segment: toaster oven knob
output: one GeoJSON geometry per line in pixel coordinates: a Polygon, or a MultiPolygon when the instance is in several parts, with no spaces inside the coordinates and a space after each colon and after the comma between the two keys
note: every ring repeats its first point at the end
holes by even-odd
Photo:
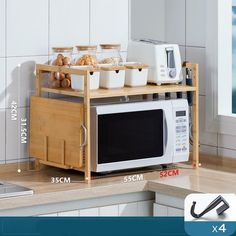
{"type": "Polygon", "coordinates": [[[170,70],[169,73],[169,77],[171,78],[175,78],[176,76],[176,70],[174,69],[175,70],[170,70]]]}

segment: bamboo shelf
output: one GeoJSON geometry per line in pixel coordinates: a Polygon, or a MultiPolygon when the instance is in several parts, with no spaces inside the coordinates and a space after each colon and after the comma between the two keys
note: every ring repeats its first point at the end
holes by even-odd
{"type": "MultiPolygon", "coordinates": [[[[126,87],[119,89],[100,89],[92,91],[90,89],[90,73],[96,70],[85,70],[47,65],[37,64],[36,67],[36,96],[32,98],[33,101],[35,97],[41,97],[43,92],[84,98],[83,104],[74,108],[72,105],[71,109],[76,111],[79,110],[77,115],[79,114],[83,114],[83,118],[81,120],[86,128],[88,133],[86,146],[85,144],[82,156],[83,154],[83,159],[78,162],[76,166],[65,165],[65,149],[62,148],[61,154],[62,165],[47,161],[48,149],[47,151],[48,140],[46,136],[43,142],[44,150],[41,156],[43,156],[36,165],[40,163],[66,169],[76,169],[85,172],[85,180],[89,182],[91,180],[90,157],[90,99],[102,98],[126,96],[145,95],[162,93],[185,92],[193,92],[192,125],[193,123],[193,146],[191,155],[193,167],[198,169],[199,163],[199,113],[198,115],[199,107],[199,97],[198,64],[188,63],[183,66],[192,70],[193,84],[192,86],[182,85],[164,85],[160,86],[154,85],[149,85],[142,87],[126,87]],[[69,74],[82,75],[84,78],[84,91],[77,91],[72,89],[56,88],[50,88],[42,85],[43,74],[52,72],[69,73],[69,74]]],[[[34,157],[38,158],[37,156],[33,156],[32,153],[34,153],[30,144],[30,154],[34,157]]],[[[39,102],[38,106],[43,110],[43,102],[39,102]]],[[[61,142],[62,147],[65,147],[65,141],[61,142]]],[[[48,99],[47,103],[49,103],[50,99],[48,99]]]]}
{"type": "MultiPolygon", "coordinates": [[[[196,91],[196,88],[191,86],[181,85],[164,85],[160,86],[152,85],[148,85],[144,87],[138,87],[134,88],[126,87],[119,89],[100,89],[92,91],[90,91],[90,98],[92,99],[101,98],[114,97],[125,96],[142,95],[155,94],[153,93],[179,92],[196,91]]],[[[46,92],[64,95],[66,95],[78,97],[84,97],[85,93],[84,92],[76,91],[72,89],[65,89],[61,88],[57,89],[46,87],[42,87],[41,90],[42,92],[46,92]]]]}

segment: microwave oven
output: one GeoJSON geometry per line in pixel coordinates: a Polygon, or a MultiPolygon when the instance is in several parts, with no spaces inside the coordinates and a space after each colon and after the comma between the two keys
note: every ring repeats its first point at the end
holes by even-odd
{"type": "Polygon", "coordinates": [[[186,99],[178,99],[176,100],[165,100],[125,103],[105,105],[95,105],[91,107],[91,167],[93,172],[104,172],[144,167],[188,161],[189,157],[189,129],[188,104],[186,99]]]}

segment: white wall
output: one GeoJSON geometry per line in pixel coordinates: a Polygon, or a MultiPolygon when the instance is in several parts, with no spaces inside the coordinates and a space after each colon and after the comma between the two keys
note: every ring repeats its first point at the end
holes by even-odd
{"type": "Polygon", "coordinates": [[[178,43],[181,47],[182,59],[194,62],[199,63],[200,67],[200,134],[201,152],[209,154],[232,157],[232,158],[236,158],[236,136],[233,136],[218,134],[217,131],[209,132],[206,126],[206,119],[207,115],[206,106],[207,99],[209,99],[206,83],[206,58],[205,54],[206,48],[206,0],[165,0],[164,5],[162,0],[155,1],[151,0],[131,0],[131,7],[137,11],[131,16],[131,38],[152,38],[166,41],[167,42],[178,43]],[[152,9],[147,16],[141,13],[148,11],[149,8],[152,9]],[[163,25],[165,26],[165,30],[163,32],[163,25]],[[158,12],[162,12],[162,14],[158,14],[158,12]],[[157,9],[156,14],[154,9],[157,9]]]}
{"type": "Polygon", "coordinates": [[[93,44],[118,42],[122,42],[122,49],[125,55],[129,34],[129,0],[25,0],[0,0],[0,164],[16,162],[19,158],[22,160],[28,158],[27,149],[27,145],[19,145],[17,121],[11,121],[11,104],[13,100],[17,101],[19,106],[18,113],[18,118],[28,117],[29,109],[29,96],[34,93],[34,69],[35,63],[47,63],[51,55],[51,48],[54,46],[74,46],[80,44],[93,44]],[[18,63],[22,65],[20,73],[17,68],[18,63]]]}

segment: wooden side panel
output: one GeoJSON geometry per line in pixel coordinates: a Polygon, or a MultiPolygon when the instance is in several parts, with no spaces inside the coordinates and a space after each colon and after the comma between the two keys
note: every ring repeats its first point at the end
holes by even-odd
{"type": "Polygon", "coordinates": [[[69,102],[58,100],[39,97],[31,97],[30,106],[30,156],[38,158],[43,161],[46,162],[64,165],[69,168],[70,167],[81,168],[82,152],[80,146],[83,141],[82,136],[81,124],[83,124],[84,117],[83,114],[83,104],[69,102]]]}

